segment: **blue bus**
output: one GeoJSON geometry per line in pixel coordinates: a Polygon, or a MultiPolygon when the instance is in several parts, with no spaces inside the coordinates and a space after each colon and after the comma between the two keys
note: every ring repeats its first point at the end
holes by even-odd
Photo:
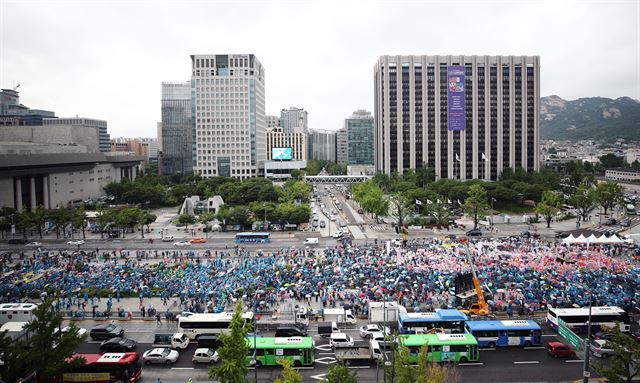
{"type": "Polygon", "coordinates": [[[542,332],[539,324],[532,320],[489,320],[485,321],[467,321],[465,325],[466,332],[473,335],[477,339],[479,347],[488,347],[490,348],[508,346],[520,346],[529,347],[542,345],[542,332]]]}
{"type": "Polygon", "coordinates": [[[243,233],[237,233],[235,239],[235,243],[239,244],[242,243],[270,243],[270,233],[262,232],[245,232],[243,233]]]}
{"type": "Polygon", "coordinates": [[[415,334],[426,333],[431,330],[436,331],[440,330],[445,333],[464,333],[464,324],[468,319],[467,315],[455,309],[442,309],[432,312],[408,313],[404,307],[399,307],[398,326],[400,334],[415,334]]]}

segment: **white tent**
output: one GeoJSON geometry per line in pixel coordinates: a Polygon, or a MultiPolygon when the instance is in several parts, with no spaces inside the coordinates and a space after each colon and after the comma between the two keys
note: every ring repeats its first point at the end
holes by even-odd
{"type": "Polygon", "coordinates": [[[607,237],[603,235],[599,238],[596,237],[595,234],[592,234],[585,240],[589,243],[600,243],[604,242],[601,240],[606,238],[607,237]]]}
{"type": "Polygon", "coordinates": [[[620,238],[615,234],[613,234],[613,235],[605,239],[606,240],[602,243],[611,244],[620,244],[626,242],[620,238]]]}
{"type": "Polygon", "coordinates": [[[576,243],[576,238],[572,235],[574,234],[570,234],[569,236],[563,239],[562,240],[563,243],[568,244],[576,243]]]}
{"type": "Polygon", "coordinates": [[[586,237],[581,233],[580,236],[579,236],[576,238],[574,243],[587,243],[588,241],[586,237]]]}

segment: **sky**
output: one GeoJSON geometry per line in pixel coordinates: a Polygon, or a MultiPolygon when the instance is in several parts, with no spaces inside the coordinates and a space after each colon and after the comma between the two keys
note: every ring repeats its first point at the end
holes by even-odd
{"type": "Polygon", "coordinates": [[[358,109],[373,111],[373,68],[380,55],[410,54],[419,55],[539,55],[541,63],[541,96],[556,94],[566,99],[597,96],[616,98],[626,96],[640,100],[640,0],[572,1],[555,0],[545,1],[456,0],[426,1],[330,1],[275,1],[121,0],[115,1],[0,0],[0,87],[9,89],[20,83],[21,102],[29,107],[55,111],[58,117],[87,117],[107,120],[111,137],[156,137],[156,123],[161,118],[160,97],[161,81],[185,81],[190,79],[190,54],[254,53],[266,69],[266,113],[278,115],[281,109],[293,106],[307,109],[310,129],[338,129],[352,112],[358,109]]]}

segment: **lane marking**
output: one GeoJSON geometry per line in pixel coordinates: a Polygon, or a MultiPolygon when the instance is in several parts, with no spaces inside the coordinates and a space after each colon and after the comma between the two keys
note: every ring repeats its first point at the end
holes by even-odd
{"type": "Polygon", "coordinates": [[[325,372],[324,374],[314,375],[310,376],[310,378],[322,381],[327,374],[325,372]]]}
{"type": "Polygon", "coordinates": [[[350,366],[347,368],[352,369],[369,369],[372,367],[368,366],[350,366]]]}
{"type": "Polygon", "coordinates": [[[554,334],[543,334],[542,337],[555,337],[558,335],[554,334]]]}
{"type": "Polygon", "coordinates": [[[565,360],[565,363],[582,363],[585,361],[583,360],[565,360]]]}
{"type": "Polygon", "coordinates": [[[486,351],[496,351],[496,348],[482,348],[479,350],[486,351]]]}
{"type": "Polygon", "coordinates": [[[537,364],[540,362],[538,361],[515,361],[517,362],[513,362],[513,364],[537,364]]]}
{"type": "Polygon", "coordinates": [[[524,347],[525,350],[532,350],[545,349],[545,347],[541,346],[533,346],[531,347],[524,347]]]}
{"type": "Polygon", "coordinates": [[[485,364],[481,362],[476,362],[474,363],[458,363],[459,366],[481,366],[485,364]]]}
{"type": "Polygon", "coordinates": [[[192,370],[195,368],[191,367],[173,367],[170,369],[175,370],[192,370]]]}
{"type": "Polygon", "coordinates": [[[310,366],[304,366],[302,367],[294,367],[294,369],[299,370],[310,370],[314,368],[310,366]]]}
{"type": "Polygon", "coordinates": [[[334,355],[334,352],[320,352],[317,354],[322,355],[334,355]]]}

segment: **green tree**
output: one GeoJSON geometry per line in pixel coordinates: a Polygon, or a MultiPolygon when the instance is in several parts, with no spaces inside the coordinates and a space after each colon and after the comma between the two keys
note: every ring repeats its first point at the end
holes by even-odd
{"type": "Polygon", "coordinates": [[[57,239],[60,237],[60,231],[62,228],[62,233],[66,238],[66,228],[70,221],[71,221],[72,213],[71,209],[65,207],[61,207],[52,211],[51,216],[55,227],[57,239]]]}
{"type": "Polygon", "coordinates": [[[616,156],[615,154],[611,153],[599,157],[599,161],[602,166],[604,169],[615,168],[623,167],[625,165],[625,161],[623,157],[616,156]]]}
{"type": "Polygon", "coordinates": [[[71,215],[72,235],[71,235],[73,239],[73,233],[75,230],[82,229],[83,238],[85,238],[85,232],[86,214],[84,206],[71,210],[71,215]]]}
{"type": "Polygon", "coordinates": [[[487,202],[487,194],[485,190],[481,184],[473,184],[469,189],[468,196],[465,200],[463,206],[462,206],[465,213],[472,217],[474,222],[474,228],[475,230],[480,219],[486,215],[489,210],[489,206],[487,202]]]}
{"type": "Polygon", "coordinates": [[[115,221],[118,227],[122,228],[123,237],[124,239],[127,229],[135,230],[135,228],[140,222],[140,209],[136,208],[125,208],[119,211],[118,211],[115,217],[115,221]]]}
{"type": "Polygon", "coordinates": [[[49,212],[45,209],[43,205],[37,205],[31,216],[32,225],[38,230],[40,239],[44,238],[43,237],[42,232],[44,224],[45,224],[49,217],[49,212]]]}
{"type": "Polygon", "coordinates": [[[187,230],[189,226],[195,223],[196,223],[196,219],[194,216],[187,214],[181,214],[178,216],[178,220],[179,224],[184,225],[187,230]]]}
{"type": "Polygon", "coordinates": [[[245,320],[241,317],[243,312],[240,299],[236,305],[234,314],[230,322],[230,334],[220,333],[220,339],[223,345],[217,350],[221,360],[220,365],[210,367],[208,373],[209,379],[215,379],[222,383],[238,383],[245,382],[248,369],[246,360],[249,350],[246,340],[246,336],[252,327],[250,323],[245,324],[245,320]]]}
{"type": "Polygon", "coordinates": [[[278,359],[278,363],[283,366],[282,376],[282,380],[279,376],[274,381],[274,383],[302,383],[303,379],[302,375],[296,370],[292,366],[292,362],[287,359],[278,359]]]}
{"type": "Polygon", "coordinates": [[[582,217],[582,221],[586,221],[589,214],[594,208],[596,204],[596,200],[595,191],[592,186],[586,183],[581,183],[577,188],[574,193],[570,196],[569,200],[571,205],[575,207],[579,216],[582,217]]]}
{"type": "Polygon", "coordinates": [[[452,216],[452,211],[450,206],[447,202],[445,198],[441,196],[437,196],[434,200],[422,201],[422,206],[425,215],[431,217],[435,222],[436,226],[440,227],[449,225],[449,220],[452,216]]]}
{"type": "Polygon", "coordinates": [[[640,344],[626,334],[622,333],[617,325],[607,331],[613,333],[613,338],[607,342],[614,351],[614,355],[610,357],[608,363],[598,363],[593,367],[596,371],[610,382],[615,383],[631,383],[634,378],[640,373],[640,344]]]}
{"type": "Polygon", "coordinates": [[[393,356],[393,363],[389,366],[385,365],[385,372],[387,376],[387,381],[399,383],[415,383],[417,380],[417,369],[413,367],[411,363],[409,349],[406,347],[397,347],[393,356]]]}
{"type": "Polygon", "coordinates": [[[307,160],[306,174],[312,176],[318,175],[318,173],[322,170],[323,166],[322,162],[317,160],[307,160]]]}
{"type": "Polygon", "coordinates": [[[560,210],[564,202],[564,200],[561,194],[556,192],[550,191],[545,191],[542,195],[542,201],[536,205],[536,213],[543,216],[547,224],[547,228],[550,228],[551,221],[556,215],[560,210]]]}
{"type": "Polygon", "coordinates": [[[397,193],[388,198],[389,204],[389,213],[394,219],[398,228],[398,232],[403,232],[406,223],[411,213],[413,205],[412,203],[408,201],[406,197],[399,193],[397,193]]]}
{"type": "Polygon", "coordinates": [[[343,363],[334,363],[329,369],[324,382],[327,383],[357,383],[357,372],[351,372],[348,367],[348,366],[343,363]]]}
{"type": "Polygon", "coordinates": [[[95,224],[99,231],[101,235],[101,239],[105,238],[104,237],[104,231],[109,225],[113,223],[115,216],[114,211],[107,208],[105,208],[103,204],[99,204],[96,209],[97,213],[96,220],[95,224]]]}
{"type": "Polygon", "coordinates": [[[243,229],[251,226],[255,219],[252,214],[248,206],[244,205],[239,205],[232,208],[231,221],[237,223],[235,224],[241,225],[243,229]]]}
{"type": "Polygon", "coordinates": [[[0,352],[4,354],[5,368],[1,373],[5,381],[15,381],[17,377],[22,377],[34,371],[39,380],[45,381],[49,378],[60,374],[66,365],[66,359],[70,357],[83,340],[78,335],[76,324],[71,323],[71,331],[64,334],[58,334],[54,332],[62,326],[62,317],[54,312],[51,308],[51,299],[37,306],[33,313],[34,317],[24,328],[30,333],[30,337],[27,341],[7,342],[5,334],[0,342],[0,352]],[[13,363],[18,356],[22,359],[14,367],[13,363]]]}
{"type": "Polygon", "coordinates": [[[150,225],[156,221],[157,217],[156,215],[151,213],[147,210],[143,210],[140,215],[141,234],[141,238],[144,238],[145,226],[146,226],[148,231],[150,225]]]}
{"type": "Polygon", "coordinates": [[[604,210],[604,214],[606,215],[609,209],[614,209],[612,208],[621,203],[622,203],[624,195],[624,189],[621,185],[616,182],[610,182],[606,181],[604,182],[600,182],[596,185],[595,194],[595,200],[604,210]]]}
{"type": "Polygon", "coordinates": [[[303,202],[309,202],[309,197],[313,189],[312,185],[302,181],[292,180],[288,180],[282,188],[278,188],[279,198],[279,202],[292,202],[296,201],[303,202]]]}
{"type": "Polygon", "coordinates": [[[198,217],[198,221],[203,224],[205,225],[205,229],[207,238],[208,238],[209,227],[209,223],[213,221],[215,218],[215,214],[211,212],[202,212],[198,217]]]}

